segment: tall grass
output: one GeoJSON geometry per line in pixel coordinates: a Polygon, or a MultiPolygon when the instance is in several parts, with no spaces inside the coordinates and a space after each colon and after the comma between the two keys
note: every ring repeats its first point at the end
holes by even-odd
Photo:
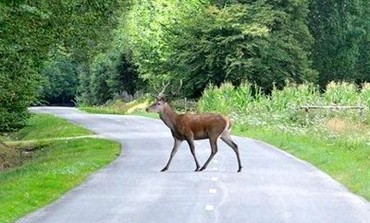
{"type": "Polygon", "coordinates": [[[284,89],[280,89],[274,88],[270,95],[265,95],[261,93],[261,89],[249,83],[245,83],[239,87],[234,87],[231,83],[226,83],[218,87],[210,86],[205,90],[203,95],[198,102],[198,109],[202,112],[218,112],[230,116],[238,121],[243,125],[256,126],[264,125],[271,128],[281,128],[290,129],[318,126],[322,124],[323,120],[330,119],[337,116],[347,119],[352,119],[365,122],[370,118],[365,115],[361,116],[359,110],[321,110],[306,112],[298,108],[304,105],[334,105],[353,106],[358,105],[365,106],[367,112],[370,105],[370,84],[363,84],[361,89],[357,88],[355,84],[343,82],[339,83],[332,82],[328,84],[325,92],[321,94],[317,86],[310,83],[300,84],[288,83],[284,89]]]}

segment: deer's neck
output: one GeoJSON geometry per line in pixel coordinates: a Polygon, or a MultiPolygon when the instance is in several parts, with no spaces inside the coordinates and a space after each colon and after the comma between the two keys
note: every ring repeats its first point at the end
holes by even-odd
{"type": "Polygon", "coordinates": [[[173,131],[175,131],[175,127],[177,114],[172,110],[170,106],[166,104],[165,107],[165,109],[159,114],[162,121],[173,131]]]}

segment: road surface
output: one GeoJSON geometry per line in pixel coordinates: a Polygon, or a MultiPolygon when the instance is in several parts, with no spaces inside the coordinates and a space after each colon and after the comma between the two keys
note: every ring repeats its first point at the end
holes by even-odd
{"type": "MultiPolygon", "coordinates": [[[[83,126],[102,136],[121,142],[123,147],[122,154],[107,167],[90,176],[85,183],[72,190],[55,202],[19,220],[23,223],[29,222],[40,223],[44,222],[57,223],[96,223],[100,222],[141,223],[208,223],[212,222],[229,223],[277,223],[282,222],[309,223],[370,223],[370,203],[351,193],[343,186],[311,165],[264,143],[241,137],[232,137],[239,146],[243,167],[243,173],[237,173],[237,164],[234,152],[221,141],[219,143],[219,152],[204,172],[193,172],[195,165],[187,145],[183,143],[167,172],[159,172],[167,161],[173,142],[168,128],[160,121],[140,117],[112,115],[96,115],[83,113],[73,108],[32,108],[33,111],[51,113],[83,126]]],[[[210,153],[208,141],[196,141],[196,153],[201,164],[205,162],[210,153]]]]}

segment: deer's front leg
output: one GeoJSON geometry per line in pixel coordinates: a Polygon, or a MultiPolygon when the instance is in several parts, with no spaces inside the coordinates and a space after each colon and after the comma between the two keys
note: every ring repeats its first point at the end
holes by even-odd
{"type": "Polygon", "coordinates": [[[195,171],[199,171],[200,166],[195,154],[195,150],[194,141],[193,139],[187,139],[187,141],[189,145],[190,150],[195,161],[196,167],[195,171]]]}
{"type": "Polygon", "coordinates": [[[170,157],[166,165],[161,171],[162,172],[166,171],[168,168],[172,160],[172,159],[176,153],[178,149],[178,148],[182,142],[183,141],[176,138],[174,138],[174,145],[170,155],[170,157]]]}

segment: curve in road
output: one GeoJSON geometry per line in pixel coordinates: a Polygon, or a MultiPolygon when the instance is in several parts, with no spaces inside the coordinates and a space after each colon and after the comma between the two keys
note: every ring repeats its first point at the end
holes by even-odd
{"type": "MultiPolygon", "coordinates": [[[[370,204],[362,198],[351,193],[343,186],[311,165],[264,143],[240,137],[233,137],[239,146],[244,169],[242,173],[236,173],[237,165],[234,152],[220,140],[218,153],[205,172],[193,172],[195,165],[187,145],[183,144],[176,155],[168,171],[163,173],[158,171],[166,164],[173,142],[170,132],[162,122],[141,117],[128,116],[87,114],[72,108],[40,107],[31,109],[35,112],[51,113],[83,126],[102,136],[119,141],[123,146],[122,154],[107,167],[90,176],[85,183],[72,190],[55,202],[18,220],[23,223],[29,222],[74,223],[116,222],[125,223],[169,222],[173,223],[187,222],[191,223],[204,222],[239,222],[274,223],[283,222],[316,223],[323,222],[370,223],[370,204]]],[[[208,157],[210,152],[208,141],[196,141],[196,154],[202,164],[208,157]]]]}

